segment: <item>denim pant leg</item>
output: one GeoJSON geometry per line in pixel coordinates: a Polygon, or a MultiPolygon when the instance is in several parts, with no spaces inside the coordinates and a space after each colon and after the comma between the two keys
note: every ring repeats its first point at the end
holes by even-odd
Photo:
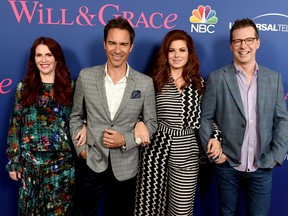
{"type": "Polygon", "coordinates": [[[263,169],[259,168],[258,170],[254,172],[246,173],[245,179],[244,190],[246,213],[247,216],[268,216],[269,214],[272,186],[272,169],[263,169]]]}
{"type": "Polygon", "coordinates": [[[227,162],[226,162],[222,164],[216,164],[217,185],[218,191],[218,200],[219,212],[219,216],[233,216],[237,215],[238,211],[240,198],[241,184],[241,173],[236,170],[233,167],[229,166],[227,162]]]}
{"type": "Polygon", "coordinates": [[[245,203],[246,213],[247,216],[268,216],[269,214],[272,184],[272,169],[259,169],[254,172],[241,172],[236,170],[232,167],[226,162],[226,163],[220,165],[216,165],[217,179],[218,192],[219,206],[219,216],[234,216],[238,214],[240,191],[243,191],[245,199],[245,203]]]}

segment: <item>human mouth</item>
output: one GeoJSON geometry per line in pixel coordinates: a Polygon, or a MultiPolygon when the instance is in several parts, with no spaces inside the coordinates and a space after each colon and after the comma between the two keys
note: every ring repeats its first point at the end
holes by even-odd
{"type": "Polygon", "coordinates": [[[41,64],[41,66],[44,70],[45,69],[49,68],[50,64],[41,64]]]}
{"type": "Polygon", "coordinates": [[[181,60],[173,60],[174,63],[177,64],[181,63],[181,60]]]}
{"type": "Polygon", "coordinates": [[[121,60],[121,56],[115,55],[117,56],[113,55],[113,59],[116,61],[120,61],[121,60]]]}
{"type": "Polygon", "coordinates": [[[249,54],[249,51],[242,51],[238,53],[241,55],[245,55],[249,54]]]}

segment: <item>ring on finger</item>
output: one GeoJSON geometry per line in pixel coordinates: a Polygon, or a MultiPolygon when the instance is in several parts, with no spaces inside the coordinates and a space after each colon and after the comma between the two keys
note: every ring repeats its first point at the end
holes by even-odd
{"type": "Polygon", "coordinates": [[[135,137],[135,141],[137,145],[140,145],[142,142],[141,138],[137,137],[136,139],[135,137]]]}

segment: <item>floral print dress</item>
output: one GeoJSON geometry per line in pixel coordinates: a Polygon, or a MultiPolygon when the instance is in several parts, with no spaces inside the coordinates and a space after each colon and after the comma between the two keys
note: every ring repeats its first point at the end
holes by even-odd
{"type": "Polygon", "coordinates": [[[43,216],[54,215],[69,215],[72,209],[72,204],[74,191],[75,173],[72,151],[72,142],[69,133],[69,118],[71,107],[57,105],[53,99],[53,84],[44,83],[37,101],[35,104],[29,107],[22,107],[21,102],[21,93],[23,90],[23,82],[20,82],[17,87],[14,104],[10,120],[10,125],[8,133],[7,153],[8,161],[6,169],[9,171],[21,172],[22,176],[21,180],[22,184],[19,190],[19,215],[25,215],[34,216],[39,215],[43,216]]]}

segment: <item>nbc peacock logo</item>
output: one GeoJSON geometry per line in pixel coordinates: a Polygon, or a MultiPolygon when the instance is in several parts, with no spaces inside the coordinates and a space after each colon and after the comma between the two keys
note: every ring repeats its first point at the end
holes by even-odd
{"type": "Polygon", "coordinates": [[[216,16],[216,11],[211,9],[212,8],[208,5],[204,6],[203,5],[199,5],[197,8],[197,9],[192,10],[192,13],[190,17],[189,16],[189,20],[192,24],[191,25],[191,32],[204,33],[213,33],[215,32],[214,28],[216,23],[218,22],[218,18],[216,16]]]}

